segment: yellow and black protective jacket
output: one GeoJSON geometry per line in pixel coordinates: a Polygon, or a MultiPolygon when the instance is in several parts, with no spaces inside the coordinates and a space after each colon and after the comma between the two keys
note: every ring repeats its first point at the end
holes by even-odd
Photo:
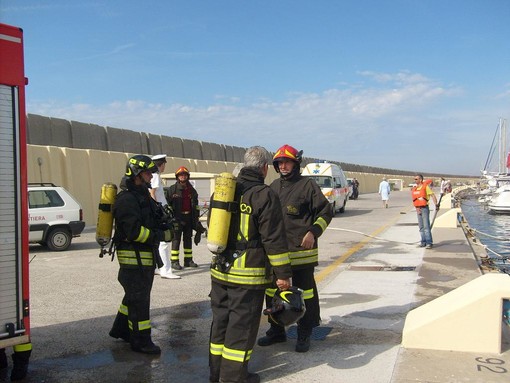
{"type": "Polygon", "coordinates": [[[229,242],[229,246],[225,251],[227,256],[236,254],[231,267],[227,270],[211,267],[211,277],[214,282],[251,289],[264,289],[270,286],[274,276],[278,279],[286,279],[292,276],[281,207],[277,195],[264,183],[264,179],[258,169],[243,168],[238,176],[236,192],[240,201],[238,219],[233,219],[231,225],[235,225],[231,231],[236,236],[236,240],[229,242]]]}
{"type": "Polygon", "coordinates": [[[270,187],[279,197],[281,203],[289,248],[291,264],[293,269],[299,269],[318,266],[318,239],[326,229],[332,219],[333,215],[332,209],[330,204],[315,181],[309,177],[303,177],[298,172],[288,179],[281,178],[273,181],[270,187]],[[312,249],[306,251],[300,247],[303,238],[308,231],[312,232],[315,238],[315,243],[312,249]]]}
{"type": "Polygon", "coordinates": [[[113,209],[113,213],[115,221],[115,232],[114,239],[118,260],[121,267],[129,268],[146,267],[154,268],[157,262],[161,262],[159,257],[158,248],[159,242],[158,235],[157,204],[151,197],[147,185],[135,186],[130,180],[126,180],[125,187],[121,186],[122,190],[117,197],[113,209]]]}

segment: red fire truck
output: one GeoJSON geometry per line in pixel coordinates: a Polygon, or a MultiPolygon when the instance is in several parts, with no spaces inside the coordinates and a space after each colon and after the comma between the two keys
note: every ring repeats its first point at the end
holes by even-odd
{"type": "MultiPolygon", "coordinates": [[[[29,354],[24,358],[27,366],[31,348],[30,339],[29,281],[28,215],[26,133],[25,89],[27,82],[24,73],[23,32],[20,28],[0,23],[0,173],[3,181],[0,187],[0,349],[13,347],[13,375],[16,367],[16,353],[29,354]]],[[[5,364],[5,351],[1,350],[5,364]]]]}

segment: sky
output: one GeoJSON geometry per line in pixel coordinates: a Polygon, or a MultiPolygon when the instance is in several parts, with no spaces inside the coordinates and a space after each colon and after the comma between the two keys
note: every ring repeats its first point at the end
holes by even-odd
{"type": "Polygon", "coordinates": [[[479,175],[486,163],[499,119],[510,119],[510,0],[144,0],[0,0],[0,22],[21,27],[24,31],[25,73],[29,80],[27,90],[27,112],[40,115],[150,133],[243,147],[261,145],[273,152],[282,145],[289,144],[304,152],[306,157],[393,169],[454,175],[479,175]]]}

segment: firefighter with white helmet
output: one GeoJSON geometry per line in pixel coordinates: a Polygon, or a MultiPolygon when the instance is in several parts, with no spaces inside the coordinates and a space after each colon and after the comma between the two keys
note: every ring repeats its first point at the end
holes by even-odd
{"type": "Polygon", "coordinates": [[[164,241],[170,241],[172,237],[172,231],[158,220],[162,208],[151,198],[148,186],[157,167],[149,156],[142,155],[135,155],[128,160],[125,174],[121,182],[121,191],[118,195],[114,204],[113,211],[115,222],[115,233],[113,238],[119,263],[118,279],[124,290],[125,294],[109,335],[115,338],[120,338],[130,343],[133,351],[149,354],[157,354],[161,352],[160,348],[152,342],[151,335],[150,306],[150,296],[156,267],[162,265],[158,250],[159,242],[164,241]]]}
{"type": "MultiPolygon", "coordinates": [[[[314,276],[314,269],[318,264],[318,239],[326,229],[333,217],[332,208],[316,183],[311,177],[303,177],[300,173],[300,166],[302,159],[302,152],[289,145],[284,145],[278,149],[273,158],[273,165],[276,171],[280,174],[280,178],[272,182],[270,187],[279,197],[282,208],[292,268],[292,277],[293,285],[302,289],[306,308],[305,314],[298,322],[298,340],[295,348],[296,352],[307,352],[310,347],[310,340],[313,328],[320,325],[320,313],[318,292],[314,276]]],[[[260,346],[268,346],[278,342],[286,341],[285,327],[284,327],[268,318],[271,326],[264,336],[257,341],[260,346]]],[[[275,288],[266,290],[267,297],[266,301],[269,307],[276,290],[275,288]]]]}

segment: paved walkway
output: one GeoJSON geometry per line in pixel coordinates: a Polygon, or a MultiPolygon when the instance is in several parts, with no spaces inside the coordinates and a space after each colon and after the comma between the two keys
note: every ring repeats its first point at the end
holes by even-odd
{"type": "MultiPolygon", "coordinates": [[[[403,349],[400,345],[406,314],[411,310],[481,275],[471,248],[461,229],[433,229],[435,248],[428,250],[417,247],[418,231],[408,192],[392,193],[389,209],[382,209],[378,194],[361,195],[357,201],[349,201],[346,213],[336,216],[320,241],[321,264],[316,273],[320,292],[323,324],[314,333],[311,350],[304,354],[294,353],[295,327],[288,329],[289,340],[285,343],[263,348],[256,346],[250,364],[252,370],[260,374],[263,382],[386,383],[431,382],[509,382],[510,355],[508,342],[503,354],[465,353],[403,349]]],[[[208,295],[210,283],[208,265],[210,257],[204,242],[194,250],[199,269],[184,269],[181,280],[155,279],[152,300],[153,337],[162,349],[162,356],[155,358],[130,352],[128,345],[107,335],[122,296],[122,289],[116,280],[117,262],[99,258],[93,232],[76,239],[69,252],[54,253],[37,246],[31,247],[31,302],[33,353],[27,382],[207,382],[208,373],[207,360],[210,313],[208,295]]],[[[263,317],[260,332],[261,336],[268,326],[263,317]]],[[[8,381],[5,373],[0,375],[0,382],[8,381]]],[[[484,331],[482,323],[472,331],[484,331]]]]}

